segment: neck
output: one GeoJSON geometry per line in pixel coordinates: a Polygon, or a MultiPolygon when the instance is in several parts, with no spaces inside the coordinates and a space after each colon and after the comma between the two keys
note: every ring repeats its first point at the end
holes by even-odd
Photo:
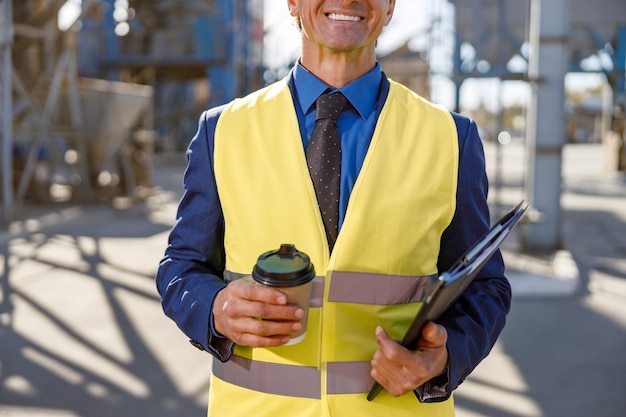
{"type": "Polygon", "coordinates": [[[314,53],[303,46],[301,60],[301,64],[309,71],[333,88],[340,88],[357,79],[371,70],[376,65],[375,50],[363,52],[361,51],[350,53],[335,53],[331,51],[326,51],[323,53],[314,53]]]}

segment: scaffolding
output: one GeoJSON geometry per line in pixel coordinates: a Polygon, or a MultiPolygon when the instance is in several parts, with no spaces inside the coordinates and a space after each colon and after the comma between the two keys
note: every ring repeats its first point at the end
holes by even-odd
{"type": "MultiPolygon", "coordinates": [[[[561,246],[560,237],[561,151],[565,143],[564,96],[564,81],[566,73],[590,71],[582,65],[584,59],[601,53],[610,63],[592,71],[604,74],[613,91],[612,107],[623,110],[626,106],[625,81],[626,47],[626,3],[622,0],[600,0],[593,2],[581,0],[451,0],[455,7],[456,23],[456,48],[452,78],[457,90],[456,107],[459,108],[461,84],[469,78],[497,78],[502,81],[511,80],[526,81],[531,86],[532,98],[527,113],[526,145],[527,153],[525,190],[527,199],[535,209],[531,217],[537,220],[520,226],[523,246],[533,250],[557,249],[561,246]],[[510,64],[513,59],[525,62],[526,70],[513,70],[510,64]],[[462,46],[471,46],[476,54],[463,56],[462,46]]],[[[623,126],[618,134],[624,137],[623,126]]]]}
{"type": "Polygon", "coordinates": [[[2,222],[7,222],[12,218],[13,198],[13,193],[7,191],[12,189],[12,170],[8,168],[12,165],[12,146],[13,142],[12,121],[12,93],[10,88],[12,76],[12,65],[11,54],[13,41],[12,4],[10,0],[0,0],[0,94],[1,110],[0,115],[2,142],[1,141],[0,155],[1,169],[0,169],[2,192],[2,222]]]}
{"type": "Polygon", "coordinates": [[[2,118],[1,177],[2,215],[0,223],[7,224],[25,201],[76,199],[80,201],[111,198],[114,194],[128,192],[136,185],[151,185],[146,166],[137,168],[137,153],[153,152],[154,146],[163,150],[179,150],[195,130],[200,112],[209,106],[219,105],[262,85],[262,0],[132,0],[128,3],[109,0],[84,0],[79,18],[69,30],[60,31],[56,17],[67,0],[0,0],[0,85],[2,118]],[[50,197],[51,185],[57,191],[50,197]]]}
{"type": "MultiPolygon", "coordinates": [[[[99,57],[95,70],[98,77],[148,84],[154,87],[155,122],[159,140],[156,148],[163,150],[180,150],[195,131],[199,113],[206,108],[219,105],[262,86],[263,23],[262,0],[136,0],[131,2],[134,18],[129,21],[130,31],[125,37],[114,36],[114,27],[119,24],[109,12],[101,22],[90,22],[90,30],[83,30],[83,39],[106,39],[98,45],[99,57]]],[[[106,0],[109,10],[113,9],[114,0],[106,0]]]]}
{"type": "Polygon", "coordinates": [[[46,1],[42,0],[16,1],[3,0],[3,20],[8,23],[1,26],[10,30],[10,37],[4,36],[3,47],[3,73],[2,90],[4,99],[2,173],[3,223],[8,223],[26,199],[38,202],[73,198],[82,202],[96,197],[97,186],[96,179],[104,164],[98,164],[95,155],[102,138],[100,132],[85,123],[93,100],[86,96],[85,85],[87,81],[79,77],[76,52],[76,33],[72,31],[63,32],[58,29],[57,16],[65,1],[46,1]]]}

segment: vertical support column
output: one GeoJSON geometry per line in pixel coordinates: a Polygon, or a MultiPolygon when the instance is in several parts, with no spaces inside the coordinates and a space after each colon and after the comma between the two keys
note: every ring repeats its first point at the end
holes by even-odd
{"type": "MultiPolygon", "coordinates": [[[[454,62],[453,77],[452,81],[454,82],[454,106],[453,110],[458,113],[460,111],[461,93],[461,89],[463,81],[463,77],[461,73],[461,46],[463,39],[459,32],[455,33],[454,62]]],[[[457,26],[455,23],[455,29],[457,26]]]]}
{"type": "MultiPolygon", "coordinates": [[[[119,59],[121,54],[121,41],[119,36],[115,32],[115,30],[117,23],[114,18],[113,14],[115,9],[115,0],[105,0],[104,15],[104,25],[106,29],[104,35],[105,48],[104,59],[109,60],[109,62],[119,59]]],[[[119,67],[114,66],[106,69],[106,79],[111,80],[118,80],[119,67]]]]}
{"type": "MultiPolygon", "coordinates": [[[[616,68],[618,75],[615,88],[616,92],[616,101],[621,104],[622,108],[626,109],[626,25],[621,25],[618,29],[618,38],[616,46],[617,49],[616,54],[616,68]]],[[[625,136],[626,132],[620,132],[625,136]]]]}
{"type": "Polygon", "coordinates": [[[92,191],[89,164],[89,156],[82,109],[81,104],[78,82],[79,75],[77,58],[75,52],[75,45],[76,39],[73,33],[65,33],[66,51],[68,57],[66,70],[67,86],[67,92],[71,119],[75,132],[76,146],[80,156],[79,163],[79,170],[81,181],[78,187],[77,197],[84,202],[90,200],[92,191]]]}
{"type": "Polygon", "coordinates": [[[621,25],[618,29],[615,58],[617,75],[614,90],[614,103],[615,107],[620,109],[619,113],[620,120],[613,120],[614,127],[621,138],[621,146],[618,152],[617,159],[618,157],[617,169],[622,171],[626,170],[626,82],[626,25],[621,25]]]}
{"type": "Polygon", "coordinates": [[[560,204],[562,171],[562,151],[565,141],[565,126],[564,105],[565,93],[564,80],[569,64],[568,38],[570,31],[569,0],[531,0],[530,44],[529,75],[532,90],[531,103],[528,111],[526,188],[527,200],[540,215],[536,216],[538,221],[526,223],[521,228],[521,243],[526,249],[534,251],[555,251],[561,246],[561,208],[560,204]]]}
{"type": "Polygon", "coordinates": [[[493,199],[495,207],[500,211],[501,199],[501,191],[503,183],[502,144],[500,141],[500,135],[504,128],[504,104],[503,95],[504,79],[507,69],[506,51],[507,27],[507,17],[506,0],[498,0],[497,56],[496,67],[496,73],[499,77],[497,89],[497,111],[496,120],[495,139],[494,143],[495,149],[495,162],[494,167],[495,173],[492,187],[493,191],[493,199]]]}
{"type": "Polygon", "coordinates": [[[235,13],[237,0],[219,0],[218,8],[219,10],[218,17],[214,23],[222,25],[222,31],[214,31],[215,34],[220,33],[223,35],[223,39],[212,39],[211,42],[219,42],[223,45],[220,49],[217,59],[219,63],[208,68],[208,75],[211,86],[210,91],[209,106],[212,107],[226,103],[235,97],[237,88],[237,75],[234,65],[234,50],[236,43],[234,37],[237,36],[235,29],[235,13]]]}
{"type": "Polygon", "coordinates": [[[13,172],[12,151],[13,147],[12,82],[12,67],[11,46],[13,42],[14,31],[13,27],[12,6],[11,0],[0,0],[0,100],[2,145],[0,150],[2,198],[2,216],[0,219],[0,224],[7,224],[13,220],[13,172]]]}

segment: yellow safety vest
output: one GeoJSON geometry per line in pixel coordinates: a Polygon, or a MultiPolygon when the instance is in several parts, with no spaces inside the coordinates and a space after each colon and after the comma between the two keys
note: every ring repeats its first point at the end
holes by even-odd
{"type": "Polygon", "coordinates": [[[399,84],[392,82],[366,157],[352,192],[342,227],[332,253],[328,249],[323,225],[307,166],[293,101],[286,82],[281,81],[229,105],[220,117],[215,130],[215,174],[225,222],[226,278],[233,279],[250,274],[259,254],[277,248],[283,243],[290,243],[309,255],[317,271],[305,339],[297,345],[266,349],[236,346],[233,358],[224,364],[214,360],[208,415],[217,417],[284,416],[288,417],[355,416],[454,416],[453,401],[422,405],[412,393],[396,398],[384,391],[371,403],[365,399],[373,381],[369,375],[371,355],[378,349],[375,339],[375,327],[381,325],[393,339],[401,339],[420,305],[420,299],[435,277],[441,235],[454,215],[458,165],[458,142],[455,124],[449,112],[429,103],[399,84]]]}

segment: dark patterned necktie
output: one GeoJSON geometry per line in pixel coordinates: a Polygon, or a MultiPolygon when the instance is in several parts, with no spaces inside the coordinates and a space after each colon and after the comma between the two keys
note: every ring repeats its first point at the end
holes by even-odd
{"type": "Polygon", "coordinates": [[[341,169],[341,149],[340,136],[337,126],[337,119],[348,103],[343,93],[322,94],[316,101],[316,125],[313,131],[306,150],[306,156],[310,174],[314,184],[319,207],[323,220],[330,249],[332,250],[338,234],[339,200],[341,169]]]}

